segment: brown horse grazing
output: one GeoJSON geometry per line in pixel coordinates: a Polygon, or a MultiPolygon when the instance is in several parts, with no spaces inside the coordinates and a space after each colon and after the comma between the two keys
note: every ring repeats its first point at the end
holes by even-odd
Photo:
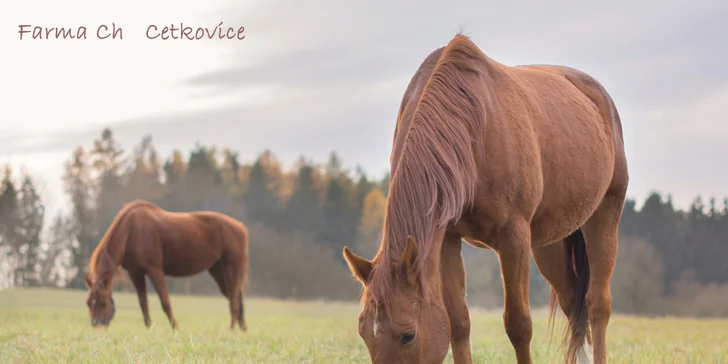
{"type": "Polygon", "coordinates": [[[468,37],[458,34],[445,46],[432,52],[417,69],[404,95],[398,114],[391,157],[391,179],[381,246],[372,262],[356,255],[345,246],[343,254],[353,274],[364,287],[358,329],[374,363],[442,363],[451,344],[455,363],[472,363],[470,343],[470,319],[465,297],[465,272],[461,256],[462,240],[477,247],[493,249],[499,257],[504,288],[504,326],[519,363],[531,363],[532,324],[529,305],[529,271],[531,254],[558,297],[560,306],[569,319],[570,339],[566,360],[573,362],[585,341],[590,323],[595,363],[607,363],[606,330],[611,311],[610,280],[617,255],[617,232],[629,179],[619,116],[610,96],[594,78],[570,67],[540,65],[510,67],[488,58],[468,37]]]}
{"type": "Polygon", "coordinates": [[[162,307],[175,330],[178,326],[172,312],[165,276],[181,277],[190,276],[207,269],[216,282],[220,290],[229,300],[231,316],[230,329],[234,328],[236,322],[243,331],[247,330],[244,315],[243,295],[247,281],[248,259],[248,233],[244,224],[223,214],[208,211],[180,213],[166,211],[150,202],[139,200],[127,204],[121,209],[91,256],[88,273],[84,277],[89,293],[87,302],[93,326],[108,326],[116,310],[112,296],[112,280],[121,275],[120,266],[126,270],[136,290],[146,326],[151,325],[148,307],[145,275],[149,277],[160,298],[162,307]]]}

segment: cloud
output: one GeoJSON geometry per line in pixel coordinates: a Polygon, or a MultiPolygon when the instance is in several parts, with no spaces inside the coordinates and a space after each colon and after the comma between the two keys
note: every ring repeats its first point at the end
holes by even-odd
{"type": "MultiPolygon", "coordinates": [[[[445,45],[461,28],[492,58],[508,65],[536,63],[563,64],[579,68],[597,77],[612,94],[623,118],[634,193],[640,198],[652,187],[687,196],[697,194],[696,187],[719,194],[728,181],[728,176],[714,173],[710,166],[725,167],[726,159],[718,154],[728,132],[728,110],[720,105],[728,88],[728,52],[724,22],[728,17],[728,3],[722,0],[693,1],[688,5],[679,1],[614,1],[602,6],[578,1],[450,2],[437,1],[399,2],[376,0],[363,2],[278,0],[227,6],[205,16],[213,23],[243,24],[248,38],[241,42],[218,42],[224,55],[217,69],[191,69],[176,86],[204,96],[230,99],[215,106],[187,112],[120,120],[111,126],[126,145],[137,142],[142,134],[153,133],[156,143],[167,148],[189,148],[196,140],[206,144],[228,145],[251,157],[267,147],[287,160],[303,154],[320,159],[336,149],[346,162],[362,164],[367,171],[378,173],[387,169],[396,114],[404,89],[421,61],[435,48],[445,45]],[[265,90],[265,100],[243,106],[233,96],[258,89],[265,90]],[[684,132],[689,122],[699,126],[684,132]],[[706,159],[703,153],[712,153],[712,159],[706,159]]],[[[80,143],[88,144],[100,131],[72,131],[54,140],[23,146],[17,136],[0,144],[0,151],[29,151],[34,148],[69,149],[80,143]]]]}
{"type": "MultiPolygon", "coordinates": [[[[152,133],[155,145],[167,156],[175,147],[186,151],[196,143],[221,147],[231,147],[242,152],[242,156],[251,159],[265,149],[270,149],[285,162],[290,163],[300,156],[305,155],[324,162],[331,151],[347,151],[342,154],[345,165],[362,164],[369,173],[380,175],[388,168],[388,151],[394,126],[389,120],[393,119],[392,112],[381,107],[382,98],[366,98],[362,100],[352,99],[344,105],[334,105],[309,112],[292,119],[287,107],[279,107],[273,111],[233,106],[146,118],[141,118],[109,125],[123,146],[129,150],[140,141],[143,135],[152,133]],[[322,126],[321,120],[330,121],[322,126]],[[350,138],[353,133],[358,138],[350,138]]],[[[37,135],[30,135],[0,144],[0,155],[7,153],[19,154],[32,153],[40,149],[48,152],[69,151],[79,145],[88,146],[100,136],[100,128],[62,133],[56,133],[55,137],[43,143],[28,143],[37,135]]],[[[291,98],[287,106],[294,109],[304,107],[305,100],[291,98]]]]}
{"type": "Polygon", "coordinates": [[[688,7],[679,2],[647,2],[618,1],[603,9],[570,1],[544,3],[528,2],[513,3],[461,2],[456,5],[433,1],[423,1],[416,4],[375,1],[353,4],[320,0],[309,2],[279,1],[261,4],[244,17],[250,20],[250,39],[263,38],[250,46],[231,48],[226,67],[196,75],[185,80],[184,85],[207,88],[219,93],[260,84],[273,84],[288,90],[325,90],[327,101],[354,92],[367,84],[400,77],[402,91],[406,86],[404,75],[410,76],[428,53],[447,42],[461,26],[491,58],[508,64],[555,63],[571,65],[594,74],[620,100],[619,104],[628,108],[653,109],[666,105],[685,104],[710,95],[728,83],[728,51],[723,20],[728,16],[728,3],[711,0],[693,3],[688,7]]]}

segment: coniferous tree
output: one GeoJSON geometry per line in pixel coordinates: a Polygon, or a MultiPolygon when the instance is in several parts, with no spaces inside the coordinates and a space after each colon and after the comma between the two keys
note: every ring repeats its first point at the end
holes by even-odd
{"type": "Polygon", "coordinates": [[[96,231],[94,225],[94,209],[92,198],[91,180],[87,154],[80,146],[74,151],[70,160],[66,162],[63,180],[66,191],[69,195],[72,206],[72,229],[77,243],[71,247],[72,263],[74,271],[71,275],[70,288],[84,289],[83,273],[95,245],[96,231]]]}
{"type": "Polygon", "coordinates": [[[95,178],[92,183],[95,188],[95,197],[94,210],[96,217],[95,222],[96,242],[92,245],[95,247],[110,225],[119,210],[123,205],[123,190],[122,171],[125,165],[124,151],[114,137],[111,129],[105,127],[100,138],[94,141],[93,146],[90,152],[90,156],[95,178]]]}
{"type": "Polygon", "coordinates": [[[323,219],[319,197],[319,191],[315,188],[314,167],[312,164],[302,161],[301,165],[296,176],[292,193],[285,210],[283,219],[286,220],[282,227],[287,231],[299,231],[311,233],[318,233],[323,227],[323,219]]]}
{"type": "Polygon", "coordinates": [[[8,265],[4,267],[0,266],[0,270],[2,269],[6,270],[7,277],[2,277],[6,285],[12,285],[16,277],[14,276],[17,260],[22,242],[18,229],[19,214],[18,211],[18,192],[12,178],[12,170],[9,165],[4,168],[2,183],[0,181],[0,255],[3,259],[0,263],[4,262],[8,265]]]}
{"type": "Polygon", "coordinates": [[[271,160],[270,152],[266,151],[257,159],[251,168],[249,176],[248,187],[246,192],[242,198],[246,217],[250,222],[263,222],[278,229],[279,225],[277,220],[279,216],[279,201],[275,181],[266,165],[270,166],[271,160]]]}
{"type": "Polygon", "coordinates": [[[23,242],[23,247],[22,252],[18,258],[21,260],[17,266],[16,271],[16,278],[20,278],[18,285],[26,286],[39,286],[41,282],[38,271],[41,253],[41,234],[43,230],[43,226],[45,214],[45,208],[30,176],[25,175],[21,184],[20,195],[18,206],[19,214],[18,229],[23,242]]]}

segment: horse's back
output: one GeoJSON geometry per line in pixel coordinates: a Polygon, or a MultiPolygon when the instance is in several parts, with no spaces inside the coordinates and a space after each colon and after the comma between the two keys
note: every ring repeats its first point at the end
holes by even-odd
{"type": "Polygon", "coordinates": [[[134,235],[129,242],[127,255],[133,256],[136,263],[140,269],[145,270],[155,267],[161,267],[168,276],[186,276],[198,273],[206,269],[219,260],[223,250],[217,234],[191,214],[171,212],[158,208],[149,208],[135,209],[132,216],[134,235]]]}
{"type": "Polygon", "coordinates": [[[215,230],[219,237],[220,242],[224,254],[240,256],[247,252],[249,234],[246,226],[240,221],[230,216],[221,213],[210,211],[204,211],[200,212],[196,212],[195,216],[200,220],[207,224],[211,228],[215,230]]]}
{"type": "MultiPolygon", "coordinates": [[[[559,65],[549,65],[535,64],[515,67],[513,68],[531,69],[545,71],[568,81],[594,104],[601,115],[606,127],[610,129],[610,132],[613,136],[615,143],[622,144],[623,140],[621,120],[611,97],[611,96],[597,79],[585,72],[572,67],[559,65]]],[[[616,148],[619,149],[619,144],[616,148]]]]}

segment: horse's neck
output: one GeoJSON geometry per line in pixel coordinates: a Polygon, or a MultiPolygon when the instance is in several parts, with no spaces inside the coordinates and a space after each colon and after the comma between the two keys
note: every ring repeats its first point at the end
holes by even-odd
{"type": "Polygon", "coordinates": [[[123,233],[123,231],[117,231],[117,233],[110,237],[102,249],[101,256],[103,257],[102,261],[105,261],[105,264],[113,265],[114,269],[120,264],[123,256],[126,250],[127,234],[123,233]]]}
{"type": "Polygon", "coordinates": [[[425,258],[426,260],[424,265],[425,269],[423,276],[424,281],[423,283],[438,291],[439,291],[442,284],[441,268],[442,262],[442,251],[444,238],[446,229],[444,228],[436,229],[432,237],[433,241],[430,252],[425,258]]]}
{"type": "Polygon", "coordinates": [[[434,297],[439,297],[442,286],[442,274],[441,270],[442,262],[442,253],[443,241],[445,234],[445,228],[435,230],[433,234],[428,238],[433,240],[428,251],[423,249],[423,244],[418,242],[418,260],[424,260],[419,266],[421,270],[418,274],[422,285],[425,296],[434,297]]]}
{"type": "Polygon", "coordinates": [[[96,279],[104,278],[102,279],[112,280],[117,272],[120,261],[111,255],[106,246],[104,250],[100,252],[98,259],[96,271],[97,271],[97,275],[96,279]]]}

